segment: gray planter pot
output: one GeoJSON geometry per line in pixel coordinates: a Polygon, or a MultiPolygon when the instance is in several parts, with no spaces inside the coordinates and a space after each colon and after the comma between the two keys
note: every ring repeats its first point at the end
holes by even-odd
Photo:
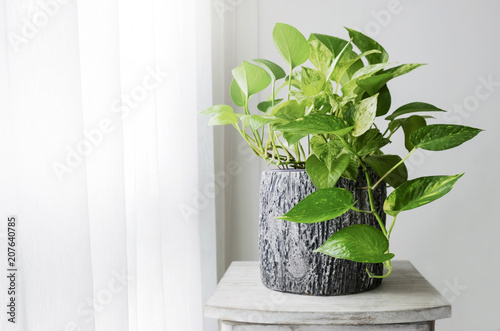
{"type": "MultiPolygon", "coordinates": [[[[330,257],[313,251],[320,246],[336,231],[354,224],[367,224],[379,228],[375,216],[349,211],[336,219],[313,224],[299,224],[274,218],[287,212],[301,200],[316,190],[305,170],[271,170],[263,172],[260,191],[260,207],[259,240],[261,278],[264,285],[270,289],[283,292],[311,295],[341,295],[357,293],[373,289],[380,285],[382,280],[368,277],[365,267],[375,274],[383,274],[383,264],[364,264],[330,257]]],[[[360,188],[367,186],[364,174],[361,170],[357,182],[341,178],[336,186],[352,191],[357,208],[369,210],[369,200],[366,191],[360,188]]],[[[385,185],[379,185],[374,192],[375,204],[384,222],[383,203],[387,195],[385,185]]],[[[373,184],[379,178],[373,171],[370,176],[373,184]]]]}

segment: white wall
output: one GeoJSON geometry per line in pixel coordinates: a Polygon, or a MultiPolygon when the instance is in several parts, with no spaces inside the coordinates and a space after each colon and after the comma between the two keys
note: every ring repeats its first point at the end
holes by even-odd
{"type": "MultiPolygon", "coordinates": [[[[391,0],[324,0],[302,1],[278,0],[256,1],[225,0],[227,6],[224,15],[225,28],[224,51],[225,88],[229,87],[230,71],[244,59],[263,57],[282,63],[272,41],[272,28],[277,21],[295,25],[306,37],[312,32],[348,37],[342,26],[356,28],[373,37],[383,45],[390,54],[390,61],[429,63],[411,74],[396,79],[389,84],[393,99],[393,109],[408,102],[419,101],[427,102],[449,110],[443,121],[486,129],[478,137],[457,149],[429,154],[415,154],[408,164],[411,178],[427,175],[466,173],[450,194],[435,203],[401,215],[392,236],[392,250],[399,259],[409,259],[453,304],[453,318],[437,322],[437,329],[443,331],[500,330],[500,305],[497,298],[500,294],[500,266],[497,262],[500,258],[500,210],[495,206],[500,197],[497,186],[500,182],[500,176],[498,171],[500,132],[497,127],[500,122],[500,68],[498,62],[500,47],[498,43],[500,0],[471,1],[391,0]],[[483,80],[495,82],[485,87],[483,80]]],[[[224,197],[224,231],[219,240],[225,239],[224,259],[226,267],[232,260],[258,260],[258,192],[260,172],[267,167],[254,157],[249,156],[247,149],[239,150],[242,139],[229,129],[223,133],[225,142],[221,147],[224,160],[220,166],[227,165],[232,161],[239,171],[231,176],[224,197]]],[[[395,137],[396,146],[385,152],[405,154],[400,137],[395,137]]],[[[226,102],[230,102],[226,93],[226,102]]]]}

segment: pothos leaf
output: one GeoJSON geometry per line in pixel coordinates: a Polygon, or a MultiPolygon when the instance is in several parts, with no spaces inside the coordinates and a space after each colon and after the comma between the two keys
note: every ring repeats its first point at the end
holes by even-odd
{"type": "Polygon", "coordinates": [[[343,214],[350,209],[351,209],[354,204],[352,192],[341,188],[331,188],[316,191],[306,197],[302,200],[288,212],[284,215],[276,218],[293,222],[302,223],[314,223],[329,220],[337,217],[343,214]]]}
{"type": "Polygon", "coordinates": [[[321,247],[314,251],[322,253],[340,259],[344,259],[362,263],[380,263],[392,259],[395,255],[391,253],[386,253],[389,247],[388,240],[381,231],[371,226],[364,224],[357,224],[342,229],[332,235],[321,247]]]}

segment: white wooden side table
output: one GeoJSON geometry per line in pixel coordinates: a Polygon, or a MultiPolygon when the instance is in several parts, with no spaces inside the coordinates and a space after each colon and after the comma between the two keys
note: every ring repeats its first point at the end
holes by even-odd
{"type": "Polygon", "coordinates": [[[352,295],[322,297],[291,294],[269,290],[260,283],[259,262],[233,262],[221,280],[216,290],[205,305],[205,317],[219,319],[219,331],[333,331],[412,330],[427,331],[434,330],[435,320],[451,317],[451,305],[415,268],[409,261],[393,261],[393,274],[384,280],[381,286],[374,290],[352,295]]]}

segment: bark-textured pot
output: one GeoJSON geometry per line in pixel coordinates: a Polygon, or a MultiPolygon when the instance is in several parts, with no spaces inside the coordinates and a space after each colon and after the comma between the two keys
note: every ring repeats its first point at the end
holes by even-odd
{"type": "MultiPolygon", "coordinates": [[[[264,285],[273,290],[291,293],[313,295],[341,295],[357,293],[373,289],[380,285],[382,280],[368,277],[365,268],[376,274],[383,274],[383,264],[364,264],[341,259],[336,259],[321,253],[312,253],[320,246],[336,231],[354,224],[368,224],[380,229],[374,215],[355,212],[351,210],[339,217],[328,221],[311,224],[302,224],[276,219],[287,212],[300,201],[316,189],[304,170],[270,170],[263,172],[260,191],[260,207],[259,240],[261,278],[264,285]]],[[[370,210],[367,190],[362,188],[367,186],[365,175],[360,170],[357,182],[341,178],[336,185],[346,189],[353,193],[357,208],[370,210]]],[[[374,192],[375,205],[385,223],[385,215],[382,208],[387,193],[384,185],[379,185],[374,192]]],[[[372,171],[370,175],[373,184],[380,178],[372,171]]]]}

